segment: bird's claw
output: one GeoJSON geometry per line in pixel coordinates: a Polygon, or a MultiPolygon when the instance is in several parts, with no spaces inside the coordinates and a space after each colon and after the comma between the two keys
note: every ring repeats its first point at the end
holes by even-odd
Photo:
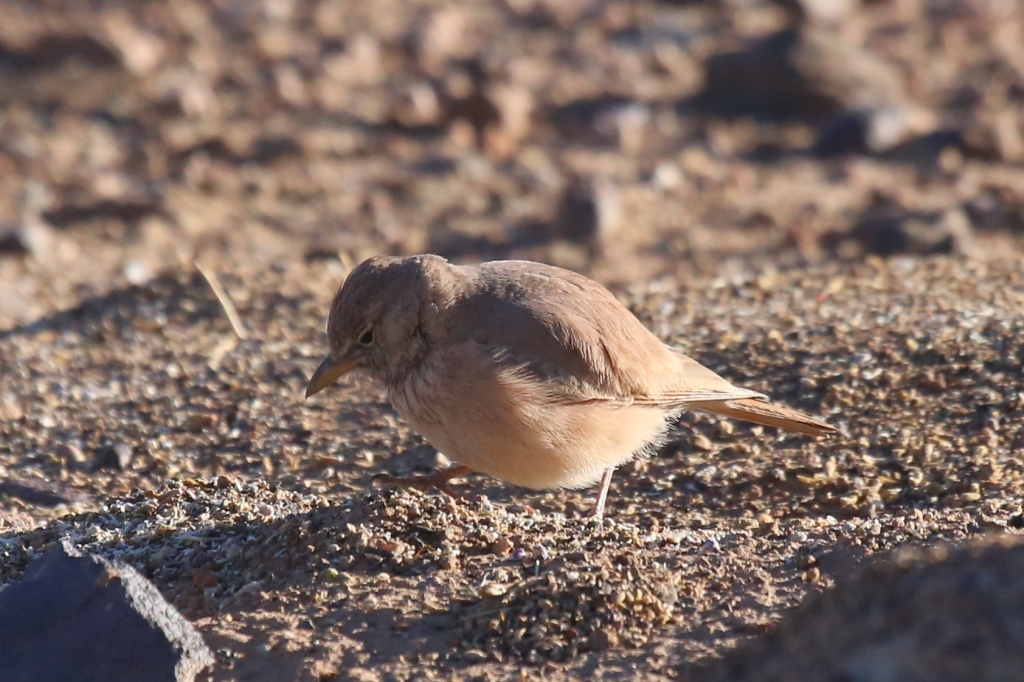
{"type": "Polygon", "coordinates": [[[449,483],[451,479],[471,472],[467,467],[453,467],[453,468],[440,471],[427,475],[401,476],[395,476],[383,473],[372,476],[371,483],[379,485],[393,485],[399,487],[413,487],[425,491],[436,489],[455,499],[462,500],[463,496],[452,488],[449,483]]]}

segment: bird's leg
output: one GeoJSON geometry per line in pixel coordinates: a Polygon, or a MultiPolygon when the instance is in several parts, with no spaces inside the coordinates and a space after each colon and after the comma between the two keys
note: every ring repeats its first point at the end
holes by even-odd
{"type": "Polygon", "coordinates": [[[414,487],[426,491],[434,488],[456,499],[463,499],[461,495],[450,487],[449,483],[451,479],[473,473],[469,467],[458,465],[426,475],[402,476],[394,476],[386,474],[377,474],[372,477],[372,483],[391,484],[400,487],[414,487]]]}
{"type": "Polygon", "coordinates": [[[615,468],[610,466],[603,474],[594,507],[588,517],[600,520],[603,518],[604,509],[611,481],[615,468]]]}

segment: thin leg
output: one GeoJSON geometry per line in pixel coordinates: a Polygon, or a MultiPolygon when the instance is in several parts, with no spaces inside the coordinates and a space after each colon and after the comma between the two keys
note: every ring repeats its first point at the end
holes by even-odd
{"type": "Polygon", "coordinates": [[[471,469],[465,466],[458,465],[427,475],[401,476],[393,476],[386,474],[378,474],[372,477],[372,483],[390,484],[402,487],[414,487],[423,490],[437,489],[455,499],[459,499],[463,497],[449,486],[449,480],[472,473],[471,469]]]}
{"type": "Polygon", "coordinates": [[[613,474],[615,469],[612,467],[605,471],[602,477],[594,508],[592,510],[589,516],[599,520],[603,518],[604,509],[613,474]]]}

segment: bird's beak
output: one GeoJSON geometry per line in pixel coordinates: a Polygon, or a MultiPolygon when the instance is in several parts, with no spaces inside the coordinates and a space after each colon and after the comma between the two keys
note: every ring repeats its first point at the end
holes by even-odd
{"type": "Polygon", "coordinates": [[[329,353],[314,373],[307,386],[305,393],[307,399],[331,385],[339,378],[353,369],[357,366],[358,361],[350,356],[337,359],[329,353]]]}

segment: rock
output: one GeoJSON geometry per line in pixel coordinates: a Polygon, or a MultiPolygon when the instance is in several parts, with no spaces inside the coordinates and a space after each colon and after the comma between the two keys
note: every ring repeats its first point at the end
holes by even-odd
{"type": "Polygon", "coordinates": [[[98,468],[111,468],[119,470],[123,470],[128,467],[134,454],[134,448],[130,445],[123,443],[119,443],[100,447],[95,454],[95,466],[98,468]]]}
{"type": "Polygon", "coordinates": [[[899,110],[866,110],[844,111],[830,117],[819,127],[817,138],[812,149],[813,153],[819,156],[828,157],[849,153],[861,153],[885,150],[902,140],[903,133],[906,129],[903,112],[899,110]]]}
{"type": "Polygon", "coordinates": [[[590,178],[575,176],[564,191],[559,203],[558,212],[552,226],[552,236],[587,246],[593,254],[600,253],[607,240],[621,227],[623,220],[620,195],[614,183],[605,176],[597,176],[590,178]]]}
{"type": "Polygon", "coordinates": [[[649,107],[644,104],[635,102],[629,102],[616,106],[612,106],[602,110],[596,115],[594,125],[596,131],[606,138],[615,140],[621,152],[628,155],[635,155],[641,151],[646,129],[649,125],[652,118],[652,114],[649,107]]]}
{"type": "Polygon", "coordinates": [[[28,252],[29,248],[23,235],[16,225],[6,224],[8,225],[0,225],[0,255],[20,255],[28,252]]]}
{"type": "Polygon", "coordinates": [[[975,251],[974,238],[967,215],[960,208],[934,212],[913,211],[906,209],[887,197],[876,196],[872,205],[868,208],[850,231],[843,233],[831,233],[823,237],[823,245],[843,256],[857,256],[869,253],[885,256],[900,254],[955,254],[970,255],[975,251]]]}
{"type": "Polygon", "coordinates": [[[705,62],[705,88],[690,103],[698,108],[728,115],[748,115],[757,118],[785,119],[790,118],[815,118],[846,110],[898,110],[905,106],[907,99],[899,73],[892,65],[844,39],[834,31],[806,26],[802,29],[787,29],[770,35],[750,45],[746,50],[712,55],[705,62]]]}
{"type": "Polygon", "coordinates": [[[370,85],[380,82],[385,76],[382,51],[380,43],[374,36],[367,34],[358,34],[349,40],[343,53],[326,59],[323,65],[324,73],[335,82],[349,86],[358,85],[370,85]]]}
{"type": "Polygon", "coordinates": [[[695,448],[704,451],[711,451],[715,449],[713,442],[705,435],[697,432],[693,437],[693,444],[695,448]]]}
{"type": "Polygon", "coordinates": [[[467,9],[460,7],[444,7],[432,13],[425,21],[420,24],[421,28],[415,38],[420,67],[429,72],[436,72],[441,69],[447,60],[465,58],[473,53],[473,42],[469,37],[473,34],[474,24],[473,14],[467,9]]]}
{"type": "Polygon", "coordinates": [[[434,456],[434,468],[438,470],[447,468],[452,466],[452,462],[447,456],[440,452],[436,452],[434,456]]]}
{"type": "Polygon", "coordinates": [[[9,394],[0,397],[0,422],[7,421],[15,421],[20,419],[24,416],[24,412],[16,396],[9,394]]]}
{"type": "Polygon", "coordinates": [[[10,253],[28,253],[41,263],[51,262],[58,240],[51,226],[45,221],[34,215],[29,215],[14,228],[0,233],[0,252],[6,251],[10,253]]]}
{"type": "Polygon", "coordinates": [[[125,67],[134,74],[145,75],[155,70],[161,63],[166,51],[163,41],[157,36],[136,26],[127,14],[114,13],[107,16],[104,22],[107,40],[116,48],[125,67]]]}
{"type": "Polygon", "coordinates": [[[85,464],[88,460],[80,448],[73,444],[65,443],[57,445],[54,449],[54,456],[68,469],[82,469],[85,464]]]}
{"type": "Polygon", "coordinates": [[[615,646],[614,635],[606,630],[594,630],[588,637],[588,645],[591,650],[596,651],[602,651],[615,646]]]}
{"type": "Polygon", "coordinates": [[[677,163],[673,161],[661,161],[655,168],[652,173],[650,178],[651,184],[663,191],[670,191],[676,189],[682,185],[684,181],[684,177],[682,172],[677,163]]]}
{"type": "Polygon", "coordinates": [[[191,433],[198,434],[216,427],[220,421],[219,414],[210,412],[191,414],[186,420],[186,427],[191,433]]]}
{"type": "Polygon", "coordinates": [[[813,21],[836,23],[848,19],[854,12],[856,8],[856,0],[799,0],[799,4],[807,18],[813,21]]]}
{"type": "Polygon", "coordinates": [[[137,286],[143,285],[153,278],[154,274],[151,268],[145,263],[139,260],[133,260],[126,261],[123,269],[125,278],[130,284],[137,286]]]}
{"type": "Polygon", "coordinates": [[[393,107],[393,115],[396,122],[403,127],[414,128],[435,125],[440,119],[442,114],[440,102],[437,92],[431,83],[422,78],[404,86],[396,95],[393,107]]]}
{"type": "Polygon", "coordinates": [[[80,553],[66,538],[54,549],[30,565],[23,580],[0,590],[0,666],[5,682],[71,681],[84,682],[189,681],[215,660],[212,653],[188,621],[169,605],[150,582],[131,566],[80,553]]]}
{"type": "Polygon", "coordinates": [[[1020,679],[1024,662],[1024,544],[1014,535],[1004,535],[957,550],[942,546],[923,551],[906,548],[897,551],[892,561],[877,562],[855,579],[808,600],[765,635],[744,644],[693,679],[742,681],[794,680],[819,681],[844,679],[852,682],[917,681],[930,680],[991,682],[1020,679]]]}

